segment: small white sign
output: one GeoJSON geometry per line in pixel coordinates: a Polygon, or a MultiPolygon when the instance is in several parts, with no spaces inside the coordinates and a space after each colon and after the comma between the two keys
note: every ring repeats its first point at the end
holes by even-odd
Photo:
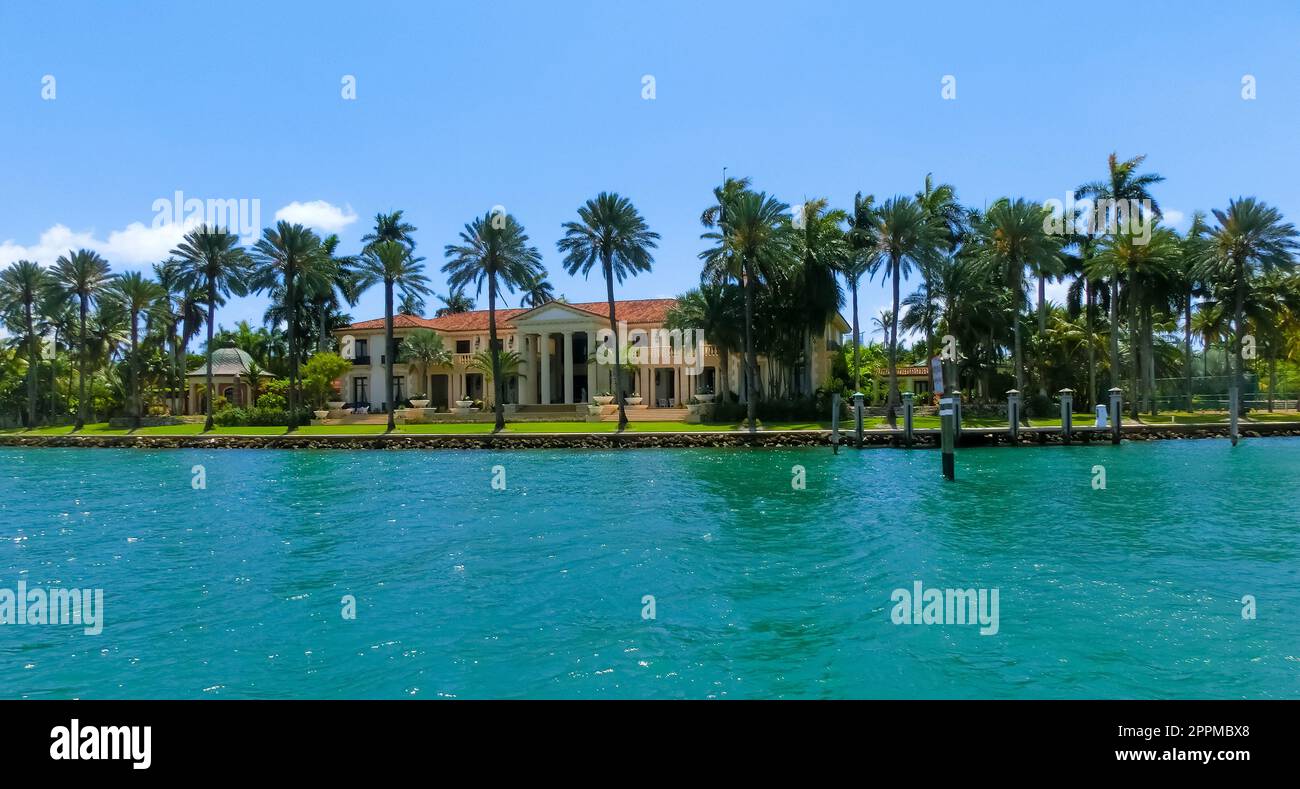
{"type": "Polygon", "coordinates": [[[930,362],[931,366],[932,384],[934,391],[939,394],[944,394],[944,378],[942,364],[942,359],[939,357],[933,357],[930,362]]]}

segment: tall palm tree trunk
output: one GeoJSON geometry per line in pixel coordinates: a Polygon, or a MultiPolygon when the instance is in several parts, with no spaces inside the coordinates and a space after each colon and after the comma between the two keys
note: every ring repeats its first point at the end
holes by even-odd
{"type": "Polygon", "coordinates": [[[1097,401],[1096,364],[1096,352],[1094,338],[1094,324],[1093,305],[1094,295],[1092,281],[1085,276],[1084,284],[1085,296],[1085,321],[1088,355],[1088,396],[1089,410],[1094,411],[1097,401]]]}
{"type": "Polygon", "coordinates": [[[394,357],[393,318],[394,301],[393,294],[393,284],[392,280],[385,280],[385,353],[384,358],[385,366],[385,401],[387,408],[387,431],[392,433],[395,429],[395,404],[393,400],[393,367],[394,357]]]}
{"type": "Polygon", "coordinates": [[[1111,388],[1120,387],[1122,379],[1120,362],[1118,324],[1119,285],[1117,276],[1112,275],[1110,285],[1111,295],[1109,307],[1109,348],[1110,352],[1109,367],[1109,377],[1111,388]]]}
{"type": "Polygon", "coordinates": [[[715,392],[715,398],[720,402],[724,403],[729,401],[729,352],[727,348],[723,346],[718,346],[719,362],[719,391],[715,392]]]}
{"type": "Polygon", "coordinates": [[[1274,406],[1275,392],[1277,383],[1276,374],[1276,355],[1270,351],[1269,362],[1269,377],[1268,410],[1271,414],[1274,410],[1274,406]]]}
{"type": "MultiPolygon", "coordinates": [[[[488,278],[489,302],[489,344],[492,360],[495,425],[494,430],[498,432],[504,429],[503,383],[501,373],[497,336],[497,327],[495,313],[497,289],[495,274],[490,274],[488,278]]],[[[571,348],[565,348],[566,357],[571,352],[571,348]]]]}
{"type": "Polygon", "coordinates": [[[1128,307],[1128,333],[1130,345],[1130,383],[1132,395],[1130,399],[1130,415],[1136,421],[1140,411],[1140,401],[1143,395],[1139,382],[1139,370],[1141,338],[1137,320],[1137,304],[1139,300],[1136,279],[1131,268],[1129,273],[1130,289],[1130,295],[1128,307]]]}
{"type": "Polygon", "coordinates": [[[1186,294],[1184,309],[1184,346],[1185,402],[1186,408],[1189,413],[1193,410],[1192,341],[1192,305],[1193,295],[1190,288],[1186,294]]]}
{"type": "Polygon", "coordinates": [[[1244,366],[1243,343],[1245,334],[1244,311],[1245,286],[1243,266],[1238,261],[1235,281],[1234,318],[1236,334],[1234,345],[1235,369],[1233,373],[1233,382],[1238,391],[1238,412],[1243,415],[1246,411],[1244,404],[1244,366]]]}
{"type": "Polygon", "coordinates": [[[748,260],[744,262],[745,281],[745,337],[746,347],[745,394],[747,402],[747,418],[751,432],[756,430],[757,378],[757,364],[753,333],[753,310],[755,298],[755,286],[753,273],[750,269],[748,260]]]}
{"type": "Polygon", "coordinates": [[[132,429],[138,429],[141,423],[142,411],[142,400],[139,389],[138,352],[138,316],[133,313],[131,317],[131,359],[129,370],[131,378],[132,420],[132,429]]]}
{"type": "Polygon", "coordinates": [[[215,304],[216,292],[214,278],[209,275],[208,282],[208,311],[206,332],[207,336],[206,354],[207,358],[206,373],[205,423],[204,432],[210,432],[214,426],[213,412],[214,406],[214,386],[213,367],[215,304]]]}
{"type": "Polygon", "coordinates": [[[853,334],[854,389],[856,393],[861,390],[860,378],[860,355],[859,343],[860,334],[858,314],[858,278],[854,277],[852,283],[853,334]]]}
{"type": "MultiPolygon", "coordinates": [[[[621,350],[622,340],[618,332],[614,291],[614,274],[612,268],[612,253],[605,250],[602,254],[602,266],[607,288],[607,301],[609,309],[609,318],[615,357],[615,363],[611,375],[616,381],[612,389],[618,404],[618,431],[624,431],[628,423],[622,378],[624,374],[621,361],[621,350]]],[[[645,397],[650,397],[652,393],[645,393],[645,397]]],[[[570,353],[572,349],[566,348],[565,352],[570,353]]]]}
{"type": "Polygon", "coordinates": [[[887,396],[887,419],[891,428],[896,427],[896,408],[899,402],[899,394],[897,380],[897,333],[898,315],[900,304],[900,262],[898,254],[891,254],[892,310],[889,331],[889,365],[890,369],[889,384],[889,390],[887,396]]]}
{"type": "Polygon", "coordinates": [[[80,430],[84,428],[86,415],[85,378],[86,356],[86,325],[88,306],[88,298],[83,293],[80,297],[80,316],[78,349],[79,353],[78,376],[78,388],[79,398],[76,423],[73,430],[80,430]]]}
{"type": "Polygon", "coordinates": [[[37,417],[37,376],[39,372],[39,346],[35,332],[32,299],[26,299],[24,307],[25,311],[26,330],[29,340],[29,358],[27,382],[28,406],[28,429],[35,428],[37,417]]]}
{"type": "Polygon", "coordinates": [[[287,313],[287,337],[290,359],[289,413],[287,433],[296,431],[300,401],[298,375],[299,370],[296,327],[297,305],[295,294],[295,278],[293,268],[289,267],[285,272],[287,313]]]}

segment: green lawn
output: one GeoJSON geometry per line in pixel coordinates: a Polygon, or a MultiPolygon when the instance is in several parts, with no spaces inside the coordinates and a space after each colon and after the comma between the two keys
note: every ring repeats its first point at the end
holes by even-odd
{"type": "Polygon", "coordinates": [[[1293,411],[1276,411],[1271,413],[1266,411],[1252,411],[1249,415],[1249,420],[1260,422],[1289,421],[1300,421],[1300,413],[1293,411]]]}
{"type": "MultiPolygon", "coordinates": [[[[218,427],[204,435],[200,422],[179,425],[141,428],[134,435],[175,436],[213,435],[278,436],[287,434],[285,427],[218,427]]],[[[507,423],[506,434],[570,433],[614,433],[618,427],[616,422],[555,421],[530,422],[507,423]]],[[[744,423],[695,424],[667,421],[630,422],[626,431],[635,433],[656,432],[720,432],[746,429],[744,423]]],[[[397,425],[396,434],[483,435],[493,432],[493,424],[489,422],[397,425]]],[[[1149,414],[1141,414],[1141,422],[1147,424],[1210,424],[1227,422],[1226,414],[1219,412],[1195,412],[1169,411],[1153,417],[1149,414]]],[[[341,425],[312,425],[300,427],[296,434],[307,436],[342,435],[380,435],[386,432],[385,424],[345,424],[341,425]]],[[[764,421],[760,420],[759,429],[769,431],[798,430],[830,430],[830,421],[764,421]]],[[[33,429],[0,429],[0,434],[41,436],[72,434],[72,426],[33,429]]],[[[1249,419],[1262,422],[1300,421],[1296,412],[1254,412],[1249,419]]],[[[967,417],[963,426],[968,429],[1006,427],[1005,418],[967,417]]],[[[88,424],[79,435],[126,435],[132,432],[125,429],[110,429],[107,423],[88,424]]],[[[938,416],[916,416],[913,425],[918,429],[939,429],[940,421],[938,416]]],[[[1075,414],[1073,423],[1078,427],[1092,426],[1095,417],[1090,414],[1075,414]]],[[[884,418],[871,417],[864,424],[865,429],[889,429],[884,418]]],[[[1038,427],[1060,427],[1060,419],[1031,419],[1031,425],[1038,427]]],[[[853,420],[845,419],[840,422],[840,430],[847,433],[853,430],[853,420]]]]}

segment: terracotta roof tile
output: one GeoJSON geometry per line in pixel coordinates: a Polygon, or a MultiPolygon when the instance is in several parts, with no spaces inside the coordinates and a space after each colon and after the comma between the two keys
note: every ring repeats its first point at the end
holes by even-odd
{"type": "MultiPolygon", "coordinates": [[[[429,328],[447,332],[484,331],[488,330],[488,310],[476,310],[431,319],[405,314],[394,315],[394,328],[429,328]]],[[[638,299],[616,301],[616,315],[619,320],[634,324],[662,324],[665,320],[669,309],[676,303],[676,299],[638,299]]],[[[608,320],[608,302],[598,302],[570,303],[565,305],[603,319],[608,320]]],[[[532,310],[528,309],[513,308],[496,310],[498,329],[514,328],[513,318],[532,310]]],[[[337,331],[384,329],[383,317],[354,323],[337,331]]]]}

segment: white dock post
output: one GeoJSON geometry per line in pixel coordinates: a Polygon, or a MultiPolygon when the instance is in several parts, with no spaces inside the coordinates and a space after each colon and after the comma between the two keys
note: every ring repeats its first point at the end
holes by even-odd
{"type": "Polygon", "coordinates": [[[1060,400],[1062,431],[1063,442],[1067,443],[1071,442],[1072,424],[1072,402],[1073,390],[1068,388],[1064,388],[1059,391],[1060,400]]]}
{"type": "Polygon", "coordinates": [[[956,415],[954,411],[954,399],[950,397],[945,397],[940,399],[941,437],[942,469],[943,476],[950,481],[955,479],[955,460],[954,455],[955,443],[956,415]]]}

